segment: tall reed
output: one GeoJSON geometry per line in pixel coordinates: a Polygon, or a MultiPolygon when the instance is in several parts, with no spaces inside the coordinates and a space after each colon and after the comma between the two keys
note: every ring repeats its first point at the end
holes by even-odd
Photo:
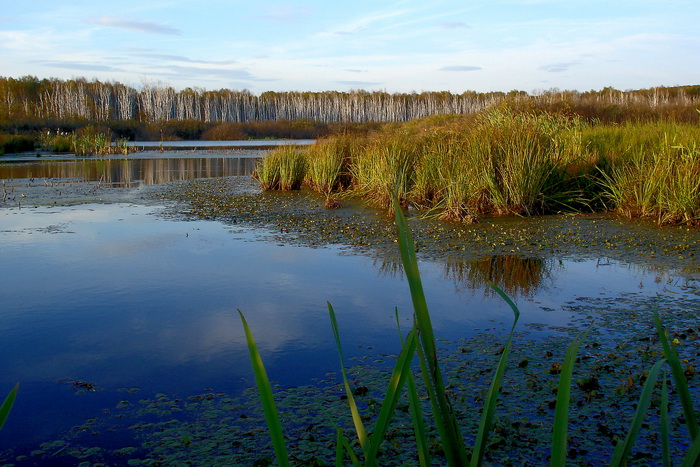
{"type": "Polygon", "coordinates": [[[302,150],[292,145],[285,145],[277,147],[271,151],[256,164],[256,168],[254,176],[259,182],[264,190],[296,190],[300,189],[306,174],[306,161],[302,150]]]}
{"type": "Polygon", "coordinates": [[[630,152],[611,163],[611,167],[602,173],[602,183],[605,197],[616,211],[627,217],[646,217],[655,219],[660,224],[676,223],[695,224],[700,223],[700,151],[694,147],[674,146],[667,144],[654,152],[646,152],[642,147],[630,152]]]}
{"type": "Polygon", "coordinates": [[[395,191],[402,205],[407,203],[412,186],[414,173],[419,155],[419,148],[415,140],[405,133],[400,132],[371,139],[360,153],[352,160],[351,171],[353,183],[352,187],[354,191],[370,199],[374,204],[386,208],[392,208],[391,197],[395,191]]]}
{"type": "Polygon", "coordinates": [[[350,165],[352,158],[361,150],[362,138],[357,135],[340,134],[321,139],[305,150],[307,171],[305,182],[314,190],[326,196],[326,203],[329,208],[334,200],[332,194],[348,188],[351,182],[350,165]]]}

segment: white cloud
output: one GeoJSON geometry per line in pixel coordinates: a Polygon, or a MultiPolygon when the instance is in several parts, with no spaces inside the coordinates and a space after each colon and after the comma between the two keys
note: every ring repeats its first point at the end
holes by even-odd
{"type": "Polygon", "coordinates": [[[88,23],[109,27],[130,30],[152,34],[175,35],[181,35],[181,30],[155,22],[138,20],[121,16],[102,16],[88,20],[88,23]]]}

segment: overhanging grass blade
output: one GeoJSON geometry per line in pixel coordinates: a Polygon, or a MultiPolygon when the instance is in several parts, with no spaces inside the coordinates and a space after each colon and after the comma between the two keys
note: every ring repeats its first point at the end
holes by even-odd
{"type": "Polygon", "coordinates": [[[486,397],[484,406],[482,410],[482,416],[479,425],[470,464],[472,466],[477,466],[481,465],[496,405],[502,379],[507,363],[508,356],[511,348],[514,331],[520,315],[519,309],[502,290],[495,285],[491,283],[491,287],[506,301],[511,308],[514,314],[514,319],[506,345],[500,359],[486,397]]]}
{"type": "Polygon", "coordinates": [[[419,353],[426,363],[421,369],[425,368],[429,371],[423,375],[427,386],[433,388],[429,392],[434,414],[442,440],[448,465],[463,466],[467,464],[467,456],[462,435],[448,399],[438,363],[434,334],[418,268],[414,245],[406,219],[399,204],[396,193],[392,197],[398,236],[398,241],[405,273],[410,290],[422,350],[419,353]]]}
{"type": "Polygon", "coordinates": [[[670,367],[678,395],[682,406],[687,427],[691,440],[695,440],[698,436],[698,423],[683,368],[682,367],[676,350],[670,345],[667,333],[663,326],[657,308],[654,312],[654,320],[658,335],[662,345],[664,355],[670,367]]]}
{"type": "MultiPolygon", "coordinates": [[[[428,439],[426,433],[424,420],[413,373],[411,370],[407,376],[407,390],[409,401],[409,409],[411,413],[416,441],[419,463],[420,467],[426,467],[431,465],[428,439]]],[[[402,347],[405,346],[398,315],[398,309],[395,309],[395,315],[402,347]]]]}
{"type": "Polygon", "coordinates": [[[638,402],[636,411],[625,439],[617,444],[609,466],[614,467],[627,464],[627,459],[637,438],[647,411],[651,403],[651,396],[660,371],[666,360],[662,359],[656,362],[650,370],[644,385],[638,402]]]}
{"type": "Polygon", "coordinates": [[[554,421],[550,465],[555,466],[565,465],[567,453],[568,417],[568,412],[570,401],[571,384],[573,369],[579,347],[592,327],[592,323],[588,329],[580,334],[577,338],[573,340],[568,348],[561,371],[557,393],[557,397],[554,421]]]}
{"type": "Polygon", "coordinates": [[[389,425],[394,413],[396,405],[401,394],[407,377],[411,370],[411,364],[416,351],[416,329],[414,328],[407,337],[406,342],[401,351],[393,372],[383,400],[379,415],[370,442],[369,448],[366,454],[367,465],[376,465],[376,458],[380,446],[383,441],[389,425]]]}
{"type": "Polygon", "coordinates": [[[242,312],[238,310],[240,316],[243,324],[252,365],[266,420],[279,466],[290,466],[284,438],[278,413],[274,399],[272,390],[263,362],[252,334],[242,312]]]}
{"type": "Polygon", "coordinates": [[[7,396],[3,403],[0,407],[0,430],[3,427],[9,415],[11,409],[14,403],[18,391],[19,383],[17,383],[7,396]]]}
{"type": "Polygon", "coordinates": [[[327,303],[332,328],[341,364],[341,372],[346,393],[352,417],[360,444],[364,453],[369,447],[365,428],[355,401],[352,390],[350,387],[344,364],[344,360],[336,317],[332,306],[328,301],[327,303]]]}

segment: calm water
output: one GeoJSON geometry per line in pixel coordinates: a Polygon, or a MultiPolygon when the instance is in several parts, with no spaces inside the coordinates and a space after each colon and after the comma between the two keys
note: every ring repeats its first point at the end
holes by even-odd
{"type": "Polygon", "coordinates": [[[67,160],[0,162],[0,179],[8,180],[27,179],[29,183],[43,183],[40,179],[60,179],[80,182],[97,181],[121,187],[133,187],[144,185],[162,184],[174,181],[201,178],[210,178],[252,174],[257,158],[251,157],[210,157],[142,158],[137,155],[127,158],[109,158],[105,159],[87,158],[75,158],[67,160]]]}
{"type": "MultiPolygon", "coordinates": [[[[236,309],[244,312],[258,342],[271,378],[286,386],[301,385],[339,368],[325,303],[330,300],[336,310],[347,357],[366,354],[368,346],[379,352],[398,352],[393,308],[398,306],[404,326],[409,327],[411,303],[406,282],[392,261],[347,254],[340,248],[311,248],[278,244],[260,230],[227,226],[215,221],[179,221],[158,216],[160,208],[128,204],[89,205],[0,209],[0,286],[3,292],[0,307],[0,392],[3,396],[19,380],[21,392],[0,440],[0,450],[49,440],[118,402],[117,387],[139,387],[144,394],[161,393],[184,396],[209,388],[233,394],[253,384],[244,337],[236,309]],[[102,390],[85,397],[78,397],[61,379],[89,381],[102,390]]],[[[455,340],[487,329],[506,330],[513,316],[505,304],[486,292],[485,279],[496,269],[520,267],[525,272],[508,290],[521,307],[523,328],[533,324],[556,325],[568,323],[572,315],[561,306],[573,297],[590,295],[618,297],[632,290],[645,296],[673,292],[676,281],[673,271],[652,271],[602,259],[574,261],[496,256],[465,264],[421,263],[421,270],[437,336],[455,340]]],[[[0,164],[0,178],[57,177],[108,181],[116,184],[159,183],[182,178],[244,174],[251,168],[240,160],[184,159],[80,161],[0,164]]]]}

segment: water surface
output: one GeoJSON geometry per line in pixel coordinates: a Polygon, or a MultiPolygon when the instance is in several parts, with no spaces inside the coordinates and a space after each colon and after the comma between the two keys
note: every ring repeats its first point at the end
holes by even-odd
{"type": "MultiPolygon", "coordinates": [[[[224,225],[218,222],[171,220],[158,216],[159,208],[128,204],[86,205],[67,207],[44,207],[0,210],[0,282],[3,288],[0,327],[3,357],[0,361],[0,389],[21,381],[21,392],[0,443],[2,448],[41,442],[117,403],[116,388],[138,387],[144,394],[163,393],[174,396],[198,393],[207,387],[233,394],[253,383],[244,337],[236,309],[243,310],[257,339],[271,377],[285,386],[302,385],[337,369],[338,363],[327,316],[326,300],[335,306],[347,357],[364,355],[367,351],[393,353],[398,351],[393,308],[398,307],[404,327],[411,326],[411,303],[404,277],[394,261],[347,254],[338,248],[313,248],[283,245],[269,239],[265,231],[224,225]],[[62,380],[89,381],[104,391],[78,397],[62,380]]],[[[508,329],[513,314],[485,285],[506,262],[511,270],[519,259],[525,272],[518,281],[511,281],[510,292],[521,308],[523,328],[546,336],[548,326],[567,325],[573,313],[563,304],[577,296],[616,297],[631,292],[644,297],[678,292],[681,282],[674,275],[604,260],[569,261],[495,256],[465,264],[421,262],[421,270],[437,336],[454,340],[488,330],[500,333],[508,329]]]]}

